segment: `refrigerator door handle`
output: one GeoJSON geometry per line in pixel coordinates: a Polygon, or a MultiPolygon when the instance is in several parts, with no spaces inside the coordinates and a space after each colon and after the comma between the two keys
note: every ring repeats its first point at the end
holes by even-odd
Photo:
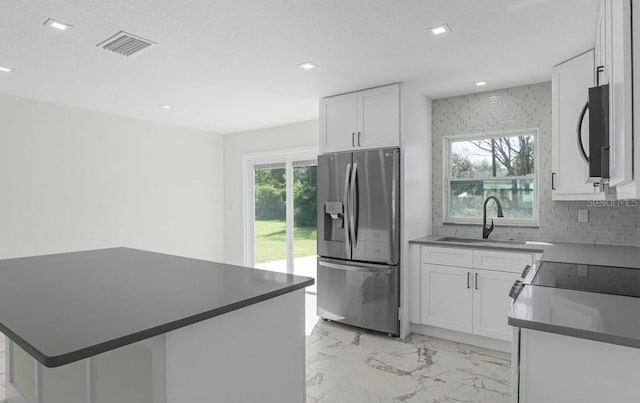
{"type": "Polygon", "coordinates": [[[350,185],[350,197],[349,218],[350,222],[349,224],[351,232],[351,241],[354,249],[357,246],[358,241],[357,236],[357,223],[358,209],[356,201],[357,191],[356,181],[357,175],[358,164],[354,162],[351,174],[350,185]]]}
{"type": "Polygon", "coordinates": [[[391,221],[390,225],[391,231],[391,235],[389,238],[389,246],[391,262],[399,262],[399,256],[398,245],[400,244],[399,239],[399,226],[398,224],[400,220],[399,213],[399,199],[400,195],[399,190],[399,169],[400,165],[399,156],[400,158],[399,150],[395,151],[393,160],[394,172],[392,179],[391,215],[391,221]]]}
{"type": "Polygon", "coordinates": [[[391,269],[385,268],[368,267],[360,266],[350,266],[339,264],[322,261],[318,261],[318,265],[325,267],[341,270],[347,271],[368,272],[383,273],[387,274],[391,272],[391,269]]]}
{"type": "Polygon", "coordinates": [[[350,229],[350,207],[349,203],[350,199],[349,197],[350,185],[351,167],[351,163],[348,162],[345,175],[344,186],[343,203],[345,211],[344,212],[345,219],[344,220],[345,242],[346,250],[348,258],[351,258],[351,252],[350,229]]]}

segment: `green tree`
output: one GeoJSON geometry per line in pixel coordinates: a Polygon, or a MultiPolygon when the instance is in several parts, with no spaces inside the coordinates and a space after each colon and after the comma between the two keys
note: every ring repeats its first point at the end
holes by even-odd
{"type": "Polygon", "coordinates": [[[285,206],[286,192],[286,170],[283,168],[274,168],[270,169],[255,169],[254,191],[255,197],[255,218],[259,220],[284,220],[286,216],[285,206]]]}
{"type": "MultiPolygon", "coordinates": [[[[259,220],[284,220],[286,216],[286,169],[282,168],[255,169],[254,191],[255,195],[255,218],[259,220]]],[[[294,226],[299,227],[317,227],[317,166],[300,166],[293,169],[294,177],[293,189],[294,205],[294,226]]]]}
{"type": "Polygon", "coordinates": [[[294,168],[294,225],[297,227],[317,227],[317,166],[303,166],[294,168]]]}
{"type": "MultiPolygon", "coordinates": [[[[506,171],[506,176],[525,176],[534,173],[534,137],[530,135],[522,136],[501,137],[472,141],[471,143],[481,150],[490,152],[492,156],[493,176],[497,176],[497,170],[506,171]]],[[[511,207],[517,210],[520,206],[518,180],[513,179],[511,187],[511,207]]]]}

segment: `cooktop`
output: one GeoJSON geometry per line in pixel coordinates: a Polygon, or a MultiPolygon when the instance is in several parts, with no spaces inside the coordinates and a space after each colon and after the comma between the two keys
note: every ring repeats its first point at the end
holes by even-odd
{"type": "Polygon", "coordinates": [[[588,265],[543,261],[539,266],[535,276],[530,284],[534,285],[601,293],[636,297],[640,297],[640,269],[606,266],[588,265]]]}

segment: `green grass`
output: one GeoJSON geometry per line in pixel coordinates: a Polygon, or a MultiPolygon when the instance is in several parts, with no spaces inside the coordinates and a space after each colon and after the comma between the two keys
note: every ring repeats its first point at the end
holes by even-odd
{"type": "MultiPolygon", "coordinates": [[[[286,222],[277,220],[263,221],[256,220],[254,228],[255,234],[255,261],[258,263],[286,259],[286,222]]],[[[317,244],[316,240],[317,234],[316,228],[312,227],[296,227],[294,230],[294,257],[311,256],[317,254],[317,244]]]]}

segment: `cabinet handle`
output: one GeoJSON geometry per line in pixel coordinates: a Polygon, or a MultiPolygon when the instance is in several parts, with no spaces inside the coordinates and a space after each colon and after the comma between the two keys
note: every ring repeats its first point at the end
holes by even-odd
{"type": "Polygon", "coordinates": [[[478,290],[478,273],[475,273],[475,289],[478,290]]]}
{"type": "Polygon", "coordinates": [[[551,186],[552,190],[556,190],[555,180],[556,176],[556,173],[554,172],[552,172],[551,182],[551,186]]]}
{"type": "Polygon", "coordinates": [[[361,132],[358,132],[357,135],[357,142],[358,146],[361,146],[361,132]]]}
{"type": "Polygon", "coordinates": [[[467,272],[467,288],[470,289],[470,272],[467,272]]]}
{"type": "Polygon", "coordinates": [[[352,132],[352,147],[356,147],[355,142],[355,132],[352,132]]]}
{"type": "Polygon", "coordinates": [[[604,179],[609,179],[610,177],[610,173],[609,169],[610,165],[610,146],[602,146],[601,149],[601,177],[604,179]]]}
{"type": "Polygon", "coordinates": [[[603,65],[599,65],[601,66],[597,66],[596,71],[596,86],[600,86],[600,73],[604,72],[605,70],[605,66],[603,65]]]}

